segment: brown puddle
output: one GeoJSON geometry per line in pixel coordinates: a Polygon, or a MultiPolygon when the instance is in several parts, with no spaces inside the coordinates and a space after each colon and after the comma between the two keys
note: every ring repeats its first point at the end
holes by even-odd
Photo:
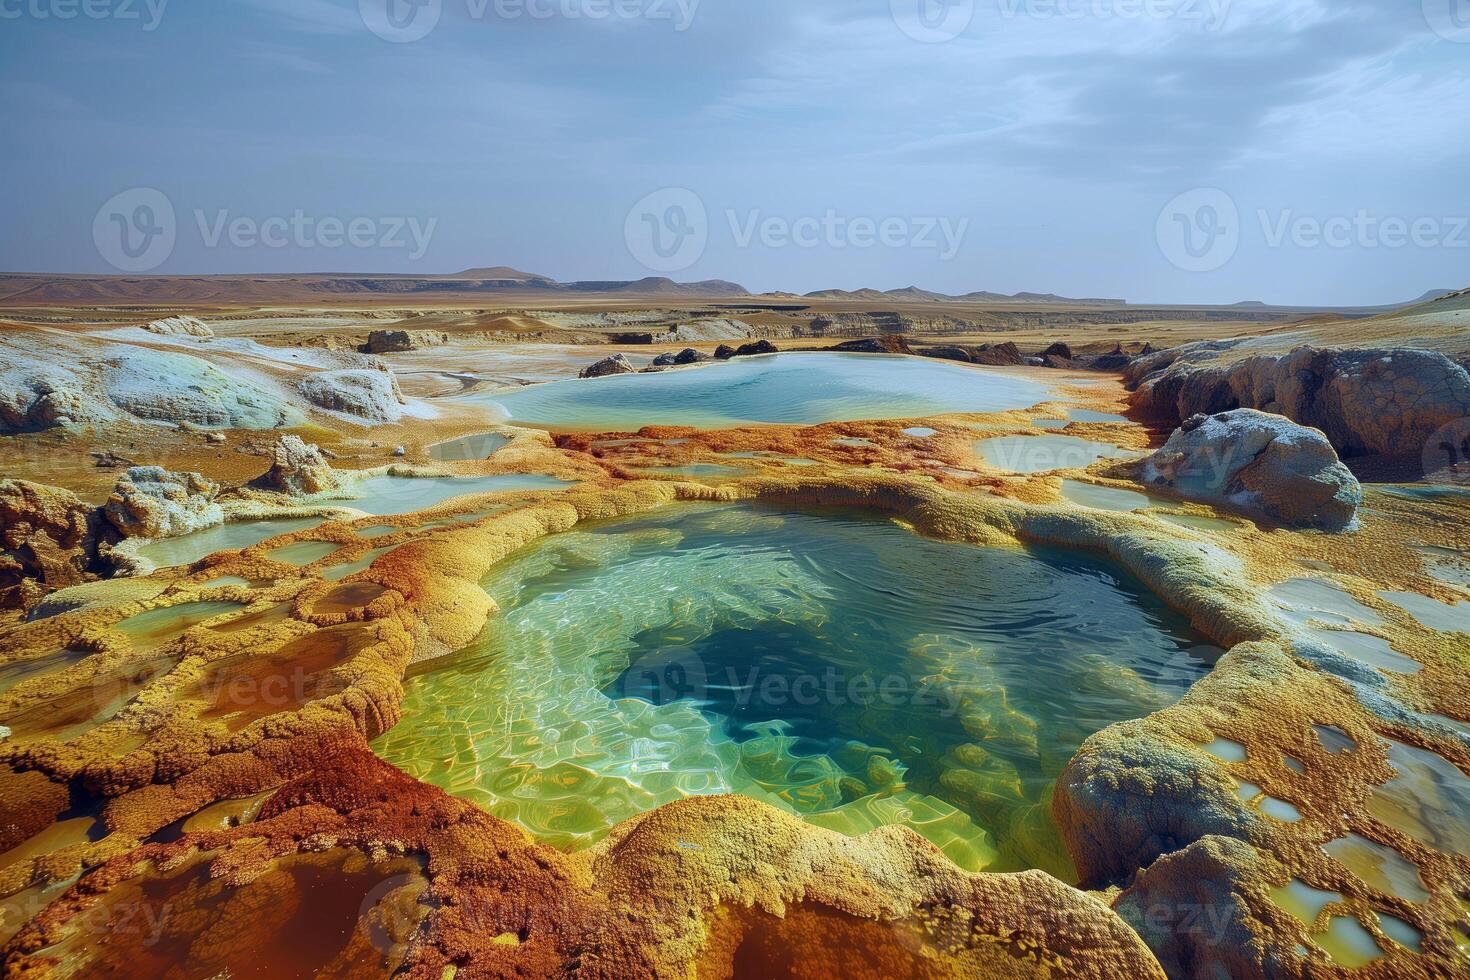
{"type": "Polygon", "coordinates": [[[52,738],[64,741],[78,737],[108,722],[145,687],[170,671],[178,659],[173,656],[159,656],[132,663],[112,672],[103,674],[52,699],[40,702],[0,719],[0,723],[10,727],[17,743],[40,738],[52,738]]]}
{"type": "Polygon", "coordinates": [[[207,702],[198,717],[203,722],[229,717],[228,728],[236,732],[258,719],[295,708],[346,689],[347,681],[328,672],[377,641],[375,633],[360,623],[350,623],[317,631],[287,643],[269,655],[249,652],[232,655],[210,665],[208,672],[183,696],[207,702]]]}
{"type": "Polygon", "coordinates": [[[312,614],[319,615],[349,614],[367,606],[387,592],[386,587],[372,582],[359,582],[335,587],[321,596],[313,603],[312,614]]]}
{"type": "Polygon", "coordinates": [[[207,977],[297,978],[301,977],[352,978],[389,976],[402,962],[407,941],[427,910],[418,900],[428,886],[420,860],[401,858],[374,864],[358,851],[337,850],[282,858],[261,876],[238,888],[210,877],[208,857],[197,858],[185,869],[163,874],[148,873],[115,887],[100,904],[78,914],[64,928],[63,939],[44,953],[60,959],[59,977],[143,977],[184,980],[207,977]]]}
{"type": "Polygon", "coordinates": [[[241,632],[259,626],[283,622],[291,618],[292,604],[288,602],[268,607],[261,611],[212,627],[213,632],[224,634],[241,632]]]}
{"type": "Polygon", "coordinates": [[[7,693],[10,689],[20,682],[65,668],[79,662],[94,651],[89,650],[69,648],[41,656],[0,665],[0,695],[7,693]]]}
{"type": "Polygon", "coordinates": [[[143,650],[150,649],[169,643],[194,626],[222,614],[244,608],[242,603],[227,601],[196,601],[173,606],[152,609],[127,618],[111,627],[127,636],[135,649],[143,650]]]}
{"type": "Polygon", "coordinates": [[[222,800],[182,817],[153,834],[148,840],[155,843],[171,843],[181,838],[184,834],[226,830],[254,822],[265,802],[276,791],[272,789],[249,797],[222,800]]]}
{"type": "Polygon", "coordinates": [[[100,807],[90,811],[77,809],[60,815],[47,827],[10,850],[0,854],[0,869],[86,843],[93,843],[104,838],[107,832],[99,817],[100,807]]]}

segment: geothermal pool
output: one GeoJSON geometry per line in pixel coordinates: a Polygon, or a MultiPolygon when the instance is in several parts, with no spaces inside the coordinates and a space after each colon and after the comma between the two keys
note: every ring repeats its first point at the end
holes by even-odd
{"type": "Polygon", "coordinates": [[[853,835],[893,822],[911,826],[968,869],[1009,870],[1039,867],[1070,880],[1076,878],[1050,818],[1049,799],[1057,774],[1086,737],[1116,721],[1145,715],[1172,702],[1207,669],[1213,654],[1181,619],[1117,567],[1079,553],[1040,549],[992,549],[926,540],[871,514],[691,504],[550,537],[506,560],[483,583],[503,611],[472,646],[408,679],[403,721],[374,745],[387,761],[518,823],[544,841],[570,850],[593,842],[622,820],[684,796],[734,791],[762,799],[815,823],[853,835]]]}
{"type": "Polygon", "coordinates": [[[742,358],[692,369],[548,383],[506,392],[470,395],[467,399],[499,409],[510,421],[531,425],[594,431],[635,430],[648,425],[681,425],[712,429],[750,423],[813,424],[820,422],[924,417],[952,413],[986,413],[1028,408],[1052,397],[1048,385],[991,369],[959,366],[916,357],[866,354],[790,353],[742,358]]]}

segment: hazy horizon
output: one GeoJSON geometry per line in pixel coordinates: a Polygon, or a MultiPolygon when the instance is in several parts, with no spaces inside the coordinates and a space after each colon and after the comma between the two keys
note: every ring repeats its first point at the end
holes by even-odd
{"type": "Polygon", "coordinates": [[[0,0],[0,102],[7,125],[4,272],[162,275],[316,273],[435,275],[502,264],[561,280],[728,279],[754,292],[917,287],[938,292],[1031,292],[1181,304],[1384,305],[1470,284],[1470,148],[1470,27],[1453,0],[1387,5],[1365,0],[814,0],[252,0],[212,5],[170,0],[0,0]]]}

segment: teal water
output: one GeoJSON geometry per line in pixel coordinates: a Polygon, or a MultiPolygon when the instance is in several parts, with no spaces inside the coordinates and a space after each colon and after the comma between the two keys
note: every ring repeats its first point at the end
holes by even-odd
{"type": "Polygon", "coordinates": [[[480,433],[433,445],[426,450],[429,457],[437,461],[452,462],[479,460],[486,459],[511,442],[510,437],[497,433],[480,433]]]}
{"type": "Polygon", "coordinates": [[[403,721],[374,746],[387,761],[520,824],[544,841],[570,849],[595,841],[621,820],[683,796],[735,791],[764,800],[817,824],[855,835],[892,822],[912,826],[964,867],[1006,870],[1038,867],[1072,880],[1075,876],[1050,818],[1049,797],[1058,773],[1085,738],[1113,722],[1143,715],[1173,702],[1210,662],[1185,622],[1119,569],[1081,554],[1047,550],[987,549],[917,538],[889,521],[841,512],[784,512],[748,506],[687,505],[549,538],[509,558],[484,584],[504,611],[473,645],[408,680],[403,721]]]}
{"type": "Polygon", "coordinates": [[[512,421],[525,424],[597,431],[635,430],[647,425],[680,425],[715,428],[751,423],[808,424],[830,421],[923,417],[942,414],[995,412],[1030,407],[1051,397],[1044,384],[998,372],[905,356],[816,353],[793,353],[745,358],[681,371],[548,383],[470,399],[496,407],[512,421]]]}

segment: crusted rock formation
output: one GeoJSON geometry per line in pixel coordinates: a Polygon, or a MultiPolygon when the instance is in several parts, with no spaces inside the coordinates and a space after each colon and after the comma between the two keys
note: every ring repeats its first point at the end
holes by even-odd
{"type": "Polygon", "coordinates": [[[143,329],[151,333],[166,336],[183,336],[204,339],[214,338],[215,334],[203,321],[191,316],[176,316],[153,321],[143,326],[143,329]]]}
{"type": "Polygon", "coordinates": [[[1363,497],[1361,487],[1321,432],[1300,426],[1285,418],[1248,409],[1241,409],[1212,416],[1196,415],[1175,431],[1163,448],[1139,464],[1142,483],[1164,487],[1185,498],[1258,515],[1288,527],[1340,531],[1352,526],[1363,497]]]}
{"type": "Polygon", "coordinates": [[[86,581],[96,559],[99,525],[97,511],[67,490],[19,480],[0,479],[0,564],[0,608],[14,608],[28,605],[49,591],[86,581]]]}
{"type": "Polygon", "coordinates": [[[251,485],[259,488],[298,496],[315,494],[341,488],[340,481],[318,446],[306,443],[295,435],[284,435],[271,449],[272,461],[271,468],[251,485]]]}
{"type": "Polygon", "coordinates": [[[377,354],[403,352],[443,345],[448,342],[448,335],[442,332],[395,329],[383,329],[370,332],[365,348],[366,353],[377,354]]]}
{"type": "Polygon", "coordinates": [[[402,419],[404,399],[391,370],[352,369],[346,370],[317,372],[303,379],[297,387],[311,403],[323,408],[344,413],[376,423],[391,423],[402,419]]]}
{"type": "Polygon", "coordinates": [[[130,468],[120,480],[102,508],[105,519],[124,537],[165,538],[184,534],[221,524],[224,511],[215,499],[220,487],[198,473],[173,472],[157,466],[130,468]]]}

